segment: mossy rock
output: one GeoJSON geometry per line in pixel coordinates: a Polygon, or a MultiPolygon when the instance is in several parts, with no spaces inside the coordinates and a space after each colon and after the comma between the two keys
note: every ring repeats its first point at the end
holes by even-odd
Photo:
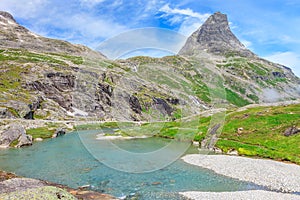
{"type": "Polygon", "coordinates": [[[28,189],[24,191],[17,191],[9,193],[0,194],[0,199],[3,200],[13,200],[28,199],[43,200],[47,199],[48,200],[55,200],[59,199],[68,200],[75,200],[77,199],[66,191],[62,189],[51,186],[44,186],[38,188],[28,189]]]}

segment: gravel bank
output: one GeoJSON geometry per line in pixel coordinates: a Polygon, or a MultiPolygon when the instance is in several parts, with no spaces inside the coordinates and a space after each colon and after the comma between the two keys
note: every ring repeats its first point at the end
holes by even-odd
{"type": "Polygon", "coordinates": [[[275,190],[283,192],[300,192],[300,166],[294,164],[290,164],[264,159],[255,159],[243,157],[236,156],[220,155],[208,155],[194,154],[192,155],[187,155],[182,158],[185,162],[205,168],[210,169],[217,173],[244,181],[247,181],[270,188],[271,190],[275,190]]]}
{"type": "Polygon", "coordinates": [[[201,199],[218,200],[226,199],[227,200],[256,200],[265,200],[269,199],[276,200],[299,200],[300,196],[296,195],[281,193],[267,191],[259,190],[254,190],[250,191],[246,191],[228,192],[181,192],[180,194],[190,199],[194,199],[197,200],[201,199]]]}

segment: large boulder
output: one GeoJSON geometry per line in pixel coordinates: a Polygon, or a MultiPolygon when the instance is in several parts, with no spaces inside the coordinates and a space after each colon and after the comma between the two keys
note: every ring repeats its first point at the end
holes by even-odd
{"type": "Polygon", "coordinates": [[[18,112],[19,117],[24,118],[27,114],[31,112],[31,110],[27,103],[19,101],[11,100],[6,103],[7,108],[8,107],[13,108],[16,112],[17,114],[18,112]]]}
{"type": "Polygon", "coordinates": [[[21,125],[17,124],[11,124],[8,129],[0,133],[0,146],[5,148],[9,147],[10,144],[14,141],[19,139],[21,135],[26,135],[25,130],[21,125]]]}
{"type": "Polygon", "coordinates": [[[66,130],[63,128],[57,128],[55,132],[52,136],[52,138],[55,138],[66,134],[66,130]]]}
{"type": "Polygon", "coordinates": [[[7,193],[16,191],[20,191],[35,188],[45,186],[45,183],[39,180],[26,178],[14,178],[1,182],[0,183],[0,193],[7,193]]]}
{"type": "Polygon", "coordinates": [[[8,129],[0,133],[0,147],[4,148],[8,148],[14,141],[18,140],[18,145],[17,143],[16,147],[20,147],[25,146],[32,145],[32,136],[28,135],[26,135],[26,132],[22,125],[16,124],[11,124],[8,128],[8,129]]]}
{"type": "Polygon", "coordinates": [[[16,147],[20,148],[18,147],[28,146],[32,145],[33,139],[31,135],[22,134],[19,138],[18,141],[18,145],[17,143],[16,147]]]}

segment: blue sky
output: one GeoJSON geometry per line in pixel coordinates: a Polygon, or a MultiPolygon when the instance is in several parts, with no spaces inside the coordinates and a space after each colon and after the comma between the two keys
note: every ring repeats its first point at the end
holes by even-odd
{"type": "Polygon", "coordinates": [[[197,29],[207,18],[211,14],[217,11],[227,14],[229,19],[232,30],[245,45],[260,56],[279,63],[284,64],[292,68],[295,73],[300,77],[300,0],[294,0],[196,0],[96,0],[0,0],[0,10],[8,11],[13,14],[17,21],[34,32],[44,36],[62,39],[75,43],[84,44],[92,48],[96,48],[101,42],[112,37],[133,29],[148,27],[155,27],[169,29],[180,33],[187,36],[197,29]]]}

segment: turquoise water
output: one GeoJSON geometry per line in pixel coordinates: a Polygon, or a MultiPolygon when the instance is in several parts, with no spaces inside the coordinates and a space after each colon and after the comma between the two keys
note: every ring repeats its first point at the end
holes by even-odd
{"type": "MultiPolygon", "coordinates": [[[[0,150],[0,169],[7,171],[14,172],[19,175],[29,177],[41,179],[67,185],[74,188],[84,185],[91,185],[91,189],[110,194],[119,197],[132,194],[138,195],[140,199],[180,199],[176,192],[193,190],[200,191],[230,191],[255,189],[260,188],[253,184],[239,181],[215,174],[211,171],[187,164],[180,159],[165,168],[149,173],[135,174],[118,171],[110,168],[97,161],[85,148],[76,132],[61,137],[37,143],[29,147],[18,149],[0,150]]],[[[142,152],[152,151],[169,143],[169,140],[158,138],[149,138],[145,139],[123,140],[114,141],[118,146],[129,151],[142,152]]],[[[96,132],[91,131],[84,133],[88,139],[93,140],[96,138],[96,132]]],[[[192,153],[197,153],[196,149],[191,147],[188,151],[192,153]]],[[[96,146],[93,148],[101,148],[101,146],[96,146]]]]}

